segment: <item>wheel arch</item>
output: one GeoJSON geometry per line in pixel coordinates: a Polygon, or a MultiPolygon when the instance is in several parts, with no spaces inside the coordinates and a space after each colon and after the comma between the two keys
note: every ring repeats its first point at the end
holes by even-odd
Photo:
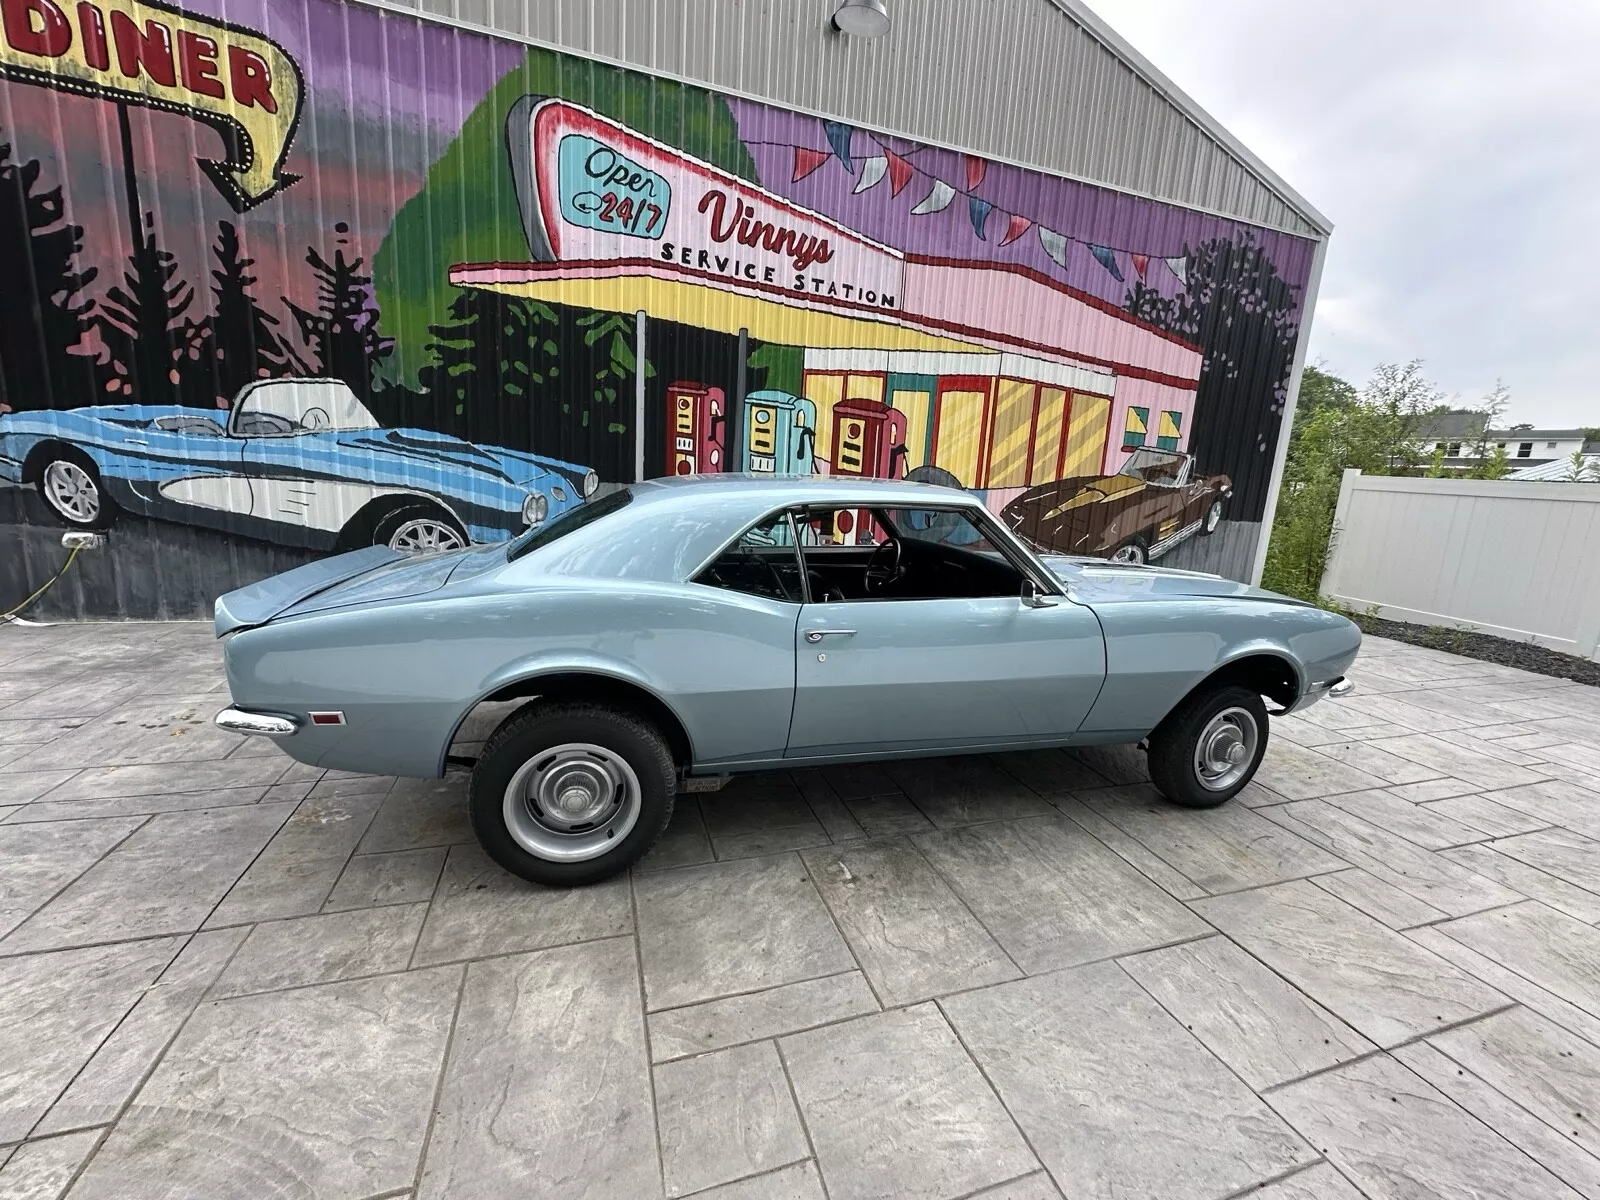
{"type": "Polygon", "coordinates": [[[78,444],[59,437],[47,436],[37,441],[29,450],[23,461],[21,481],[25,484],[37,484],[41,480],[45,464],[53,458],[60,457],[76,458],[88,461],[98,473],[102,472],[102,464],[87,450],[78,444]]]}
{"type": "Polygon", "coordinates": [[[430,506],[447,516],[470,544],[471,536],[468,526],[450,504],[432,493],[417,491],[388,491],[369,500],[343,524],[338,533],[337,547],[344,550],[357,549],[371,544],[377,528],[386,519],[402,509],[412,506],[430,506]]]}
{"type": "Polygon", "coordinates": [[[1301,671],[1290,656],[1283,652],[1269,649],[1253,649],[1244,652],[1216,667],[1185,694],[1179,704],[1203,689],[1225,684],[1237,684],[1250,688],[1287,711],[1299,698],[1304,688],[1301,671]]]}
{"type": "Polygon", "coordinates": [[[554,668],[523,675],[502,683],[476,699],[462,714],[453,727],[445,747],[446,754],[466,721],[480,705],[543,698],[604,704],[633,712],[650,721],[667,741],[675,765],[680,769],[690,768],[694,763],[693,742],[681,717],[661,696],[640,681],[590,667],[582,668],[554,668]]]}

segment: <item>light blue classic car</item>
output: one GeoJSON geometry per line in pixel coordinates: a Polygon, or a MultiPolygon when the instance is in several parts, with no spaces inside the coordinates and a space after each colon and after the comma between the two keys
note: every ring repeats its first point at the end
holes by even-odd
{"type": "Polygon", "coordinates": [[[1233,797],[1254,775],[1268,741],[1267,700],[1286,713],[1337,690],[1361,643],[1358,628],[1344,617],[1217,576],[1036,554],[964,491],[872,478],[715,476],[652,481],[596,499],[503,546],[409,559],[375,547],[309,565],[219,598],[215,614],[234,705],[216,717],[223,729],[274,736],[295,759],[317,766],[383,774],[440,776],[459,727],[481,702],[521,701],[476,758],[469,802],[475,831],[490,855],[511,872],[548,885],[597,881],[635,862],[665,830],[680,782],[694,777],[884,758],[1109,743],[1146,743],[1151,778],[1167,797],[1187,807],[1213,807],[1233,797]]]}
{"type": "Polygon", "coordinates": [[[46,504],[68,525],[102,529],[118,509],[323,550],[382,545],[410,552],[464,548],[470,542],[497,542],[577,506],[599,486],[595,474],[583,467],[506,449],[482,447],[447,434],[381,427],[348,385],[332,379],[273,379],[247,385],[227,412],[168,406],[106,406],[0,414],[0,479],[37,486],[46,504]]]}

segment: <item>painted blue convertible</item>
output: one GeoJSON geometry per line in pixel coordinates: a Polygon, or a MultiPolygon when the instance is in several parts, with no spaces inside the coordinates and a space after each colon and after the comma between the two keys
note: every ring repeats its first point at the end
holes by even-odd
{"type": "Polygon", "coordinates": [[[0,414],[0,478],[37,486],[46,504],[68,525],[102,529],[118,509],[323,550],[382,545],[409,552],[463,549],[471,542],[499,542],[580,505],[599,485],[592,470],[530,454],[480,446],[443,433],[381,427],[346,383],[332,379],[273,379],[247,385],[227,413],[185,407],[107,406],[0,414]]]}
{"type": "Polygon", "coordinates": [[[408,559],[378,547],[317,562],[219,598],[215,612],[233,704],[216,717],[222,728],[272,736],[300,762],[360,772],[438,777],[462,722],[482,702],[519,702],[476,758],[469,802],[475,831],[489,854],[510,871],[547,885],[600,880],[637,860],[665,830],[680,779],[891,757],[1113,743],[1145,743],[1152,780],[1171,801],[1199,809],[1225,803],[1253,777],[1268,742],[1268,701],[1288,713],[1337,690],[1361,643],[1358,628],[1344,617],[1214,575],[1037,554],[967,493],[923,484],[844,477],[711,476],[654,481],[600,497],[503,546],[408,559]]]}

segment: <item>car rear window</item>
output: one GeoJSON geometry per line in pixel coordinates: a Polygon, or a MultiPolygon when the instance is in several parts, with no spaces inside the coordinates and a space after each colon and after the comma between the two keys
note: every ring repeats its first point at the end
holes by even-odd
{"type": "Polygon", "coordinates": [[[512,543],[507,554],[507,561],[513,561],[531,552],[556,541],[572,532],[618,511],[632,501],[632,492],[628,489],[623,489],[603,497],[586,502],[527,532],[512,543]]]}

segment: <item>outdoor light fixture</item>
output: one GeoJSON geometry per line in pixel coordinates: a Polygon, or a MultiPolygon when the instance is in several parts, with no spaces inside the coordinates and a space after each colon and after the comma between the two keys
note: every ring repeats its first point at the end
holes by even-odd
{"type": "Polygon", "coordinates": [[[876,38],[886,33],[890,26],[890,19],[884,0],[841,0],[832,18],[835,29],[842,33],[863,38],[876,38]]]}

